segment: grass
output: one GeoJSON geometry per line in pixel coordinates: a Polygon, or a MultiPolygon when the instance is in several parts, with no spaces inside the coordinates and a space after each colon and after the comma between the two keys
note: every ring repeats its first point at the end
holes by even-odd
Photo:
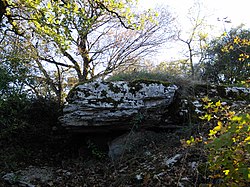
{"type": "Polygon", "coordinates": [[[126,72],[116,74],[108,78],[107,81],[132,81],[140,79],[143,80],[147,80],[164,81],[169,81],[170,77],[170,76],[165,73],[153,71],[151,72],[143,70],[142,71],[138,71],[126,72]]]}

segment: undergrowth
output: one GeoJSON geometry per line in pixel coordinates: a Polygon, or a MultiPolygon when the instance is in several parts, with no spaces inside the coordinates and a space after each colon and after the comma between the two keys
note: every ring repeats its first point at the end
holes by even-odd
{"type": "Polygon", "coordinates": [[[205,112],[200,118],[205,121],[205,125],[212,127],[209,131],[207,135],[203,137],[192,137],[186,141],[187,145],[194,145],[203,144],[206,151],[207,151],[210,174],[208,177],[211,179],[210,185],[214,184],[221,186],[248,186],[250,183],[250,114],[243,111],[249,111],[245,109],[238,112],[231,111],[230,107],[219,101],[215,102],[206,97],[202,99],[205,112]]]}

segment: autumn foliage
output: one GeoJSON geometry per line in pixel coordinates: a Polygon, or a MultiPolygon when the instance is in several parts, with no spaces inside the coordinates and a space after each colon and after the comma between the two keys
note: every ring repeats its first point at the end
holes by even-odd
{"type": "Polygon", "coordinates": [[[213,125],[213,128],[209,132],[207,140],[203,142],[208,151],[209,168],[211,172],[210,178],[225,186],[247,186],[250,181],[250,113],[244,113],[244,110],[238,113],[231,111],[229,106],[222,104],[219,100],[215,103],[207,98],[203,98],[205,112],[207,113],[200,118],[204,120],[213,125]]]}

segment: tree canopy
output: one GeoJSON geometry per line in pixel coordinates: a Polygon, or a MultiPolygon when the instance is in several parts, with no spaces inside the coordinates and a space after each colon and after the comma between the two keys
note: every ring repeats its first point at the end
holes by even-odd
{"type": "Polygon", "coordinates": [[[250,31],[241,27],[233,28],[228,32],[223,33],[219,38],[215,39],[210,43],[208,51],[208,57],[209,57],[205,63],[205,77],[212,82],[232,84],[249,79],[250,71],[249,57],[250,53],[250,31]]]}
{"type": "Polygon", "coordinates": [[[111,0],[100,0],[42,1],[38,0],[34,1],[25,0],[23,1],[1,1],[3,5],[1,12],[1,40],[2,48],[6,53],[1,58],[9,56],[7,48],[11,45],[6,43],[14,40],[15,44],[24,49],[26,55],[25,59],[29,59],[29,67],[35,72],[39,72],[39,80],[43,79],[54,93],[60,98],[62,94],[63,82],[66,84],[66,77],[76,77],[76,81],[84,81],[101,77],[104,77],[120,67],[126,68],[137,62],[146,55],[153,54],[165,43],[173,36],[173,30],[171,26],[173,19],[168,10],[163,9],[157,13],[151,10],[139,11],[136,9],[137,1],[131,0],[124,1],[120,0],[115,1],[111,0]]]}

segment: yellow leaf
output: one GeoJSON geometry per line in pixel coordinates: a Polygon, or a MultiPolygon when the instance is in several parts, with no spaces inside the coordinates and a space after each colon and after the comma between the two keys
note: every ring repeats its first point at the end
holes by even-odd
{"type": "Polygon", "coordinates": [[[207,115],[207,120],[210,121],[212,117],[210,116],[212,115],[207,115]]]}
{"type": "Polygon", "coordinates": [[[51,9],[51,2],[49,1],[47,5],[48,9],[51,9]]]}
{"type": "Polygon", "coordinates": [[[215,126],[213,130],[216,131],[220,131],[221,130],[221,126],[216,126],[216,128],[215,126]]]}
{"type": "Polygon", "coordinates": [[[211,101],[207,96],[201,99],[203,100],[201,101],[206,102],[211,101]]]}
{"type": "Polygon", "coordinates": [[[211,136],[215,135],[217,132],[218,131],[210,130],[210,133],[207,135],[211,136]]]}
{"type": "Polygon", "coordinates": [[[74,12],[78,12],[79,8],[77,4],[74,4],[74,12]]]}
{"type": "Polygon", "coordinates": [[[198,117],[203,120],[206,118],[203,116],[198,117]]]}
{"type": "Polygon", "coordinates": [[[235,117],[232,117],[232,121],[241,121],[242,119],[242,117],[237,116],[233,116],[235,117]]]}
{"type": "Polygon", "coordinates": [[[217,124],[218,126],[222,126],[224,124],[220,121],[218,121],[217,124]]]}
{"type": "Polygon", "coordinates": [[[230,118],[235,115],[235,112],[233,111],[229,111],[228,114],[228,118],[230,118]]]}
{"type": "Polygon", "coordinates": [[[213,106],[213,102],[209,102],[207,105],[208,108],[211,108],[213,106]]]}
{"type": "Polygon", "coordinates": [[[216,101],[216,106],[218,107],[222,106],[221,105],[220,99],[217,103],[216,101]]]}
{"type": "Polygon", "coordinates": [[[226,175],[228,175],[230,171],[229,170],[225,170],[222,172],[226,175]]]}
{"type": "Polygon", "coordinates": [[[250,141],[250,137],[249,135],[247,138],[246,137],[244,141],[250,141]]]}
{"type": "Polygon", "coordinates": [[[18,25],[17,24],[14,20],[12,23],[12,24],[14,27],[18,25]]]}
{"type": "Polygon", "coordinates": [[[194,143],[194,137],[192,136],[191,135],[190,140],[188,140],[185,142],[189,145],[192,145],[190,144],[194,143]]]}
{"type": "Polygon", "coordinates": [[[214,113],[218,113],[219,109],[218,108],[214,108],[213,111],[214,113]]]}
{"type": "Polygon", "coordinates": [[[234,39],[234,43],[237,44],[238,44],[240,40],[238,36],[237,35],[234,39]]]}
{"type": "Polygon", "coordinates": [[[6,15],[11,15],[11,10],[8,6],[5,10],[6,11],[6,15]]]}

